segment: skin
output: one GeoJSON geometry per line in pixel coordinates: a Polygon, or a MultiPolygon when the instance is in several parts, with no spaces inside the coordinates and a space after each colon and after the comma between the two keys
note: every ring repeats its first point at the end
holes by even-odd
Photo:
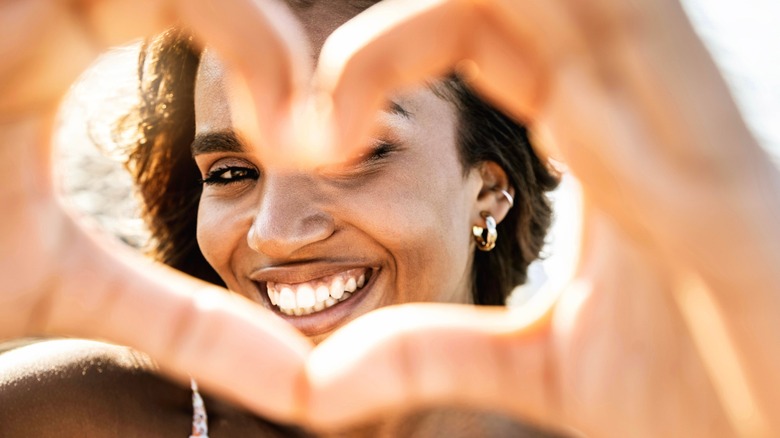
{"type": "Polygon", "coordinates": [[[267,310],[145,262],[96,238],[56,200],[48,156],[54,109],[71,81],[107,44],[149,34],[180,20],[190,25],[255,92],[249,95],[259,131],[272,141],[254,143],[258,147],[291,146],[276,157],[295,155],[300,145],[290,141],[290,128],[308,127],[290,111],[308,91],[310,60],[294,42],[303,39],[291,29],[279,30],[272,2],[237,0],[214,8],[210,1],[154,1],[56,2],[33,0],[2,4],[0,92],[0,201],[7,209],[0,230],[1,328],[4,338],[44,333],[104,338],[146,351],[173,376],[193,375],[199,382],[261,414],[326,428],[361,421],[378,413],[452,399],[576,429],[591,436],[777,436],[780,424],[774,408],[780,403],[780,350],[774,348],[780,328],[778,227],[780,175],[749,133],[725,85],[676,0],[601,0],[586,3],[562,0],[438,0],[392,1],[394,7],[353,21],[325,45],[315,74],[320,100],[334,104],[318,118],[330,130],[316,132],[340,159],[359,148],[384,94],[454,67],[469,67],[475,88],[524,122],[546,149],[554,145],[585,187],[581,261],[575,280],[539,305],[511,314],[470,307],[420,304],[374,312],[350,324],[313,350],[309,342],[267,310]],[[699,316],[721,321],[720,331],[694,330],[699,316]]]}

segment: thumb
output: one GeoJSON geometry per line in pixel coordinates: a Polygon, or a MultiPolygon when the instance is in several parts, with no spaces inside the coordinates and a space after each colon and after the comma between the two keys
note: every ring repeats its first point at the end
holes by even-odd
{"type": "Polygon", "coordinates": [[[116,243],[98,240],[72,223],[67,233],[69,257],[62,261],[54,287],[48,288],[30,316],[28,333],[102,339],[129,346],[149,354],[167,375],[183,380],[190,374],[204,388],[261,414],[285,421],[294,420],[299,382],[303,381],[305,359],[311,348],[310,342],[292,327],[268,311],[222,289],[162,266],[154,265],[116,243]]]}
{"type": "Polygon", "coordinates": [[[486,308],[441,304],[414,304],[380,309],[357,320],[336,333],[313,351],[307,364],[310,389],[308,404],[309,422],[316,428],[330,429],[362,421],[393,411],[404,410],[439,404],[460,405],[499,410],[533,421],[548,423],[553,415],[549,355],[549,304],[530,307],[519,312],[498,308],[486,308]]]}

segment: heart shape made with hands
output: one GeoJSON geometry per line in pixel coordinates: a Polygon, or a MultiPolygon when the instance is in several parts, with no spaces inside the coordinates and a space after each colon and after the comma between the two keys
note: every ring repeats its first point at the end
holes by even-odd
{"type": "Polygon", "coordinates": [[[204,386],[269,417],[328,429],[394,409],[446,402],[497,409],[546,424],[566,425],[592,435],[700,435],[777,430],[777,420],[765,415],[780,395],[780,378],[774,372],[780,356],[761,347],[778,331],[775,264],[780,258],[765,236],[777,234],[771,217],[780,210],[776,197],[762,198],[768,187],[777,187],[777,173],[750,136],[720,76],[676,2],[603,0],[596,2],[498,0],[475,2],[440,0],[383,2],[337,30],[325,44],[314,76],[318,92],[310,94],[311,72],[296,21],[273,1],[238,0],[214,5],[210,0],[161,2],[124,0],[53,2],[40,0],[2,5],[0,29],[22,36],[0,50],[8,55],[0,66],[4,94],[0,101],[0,199],[10,212],[0,226],[3,337],[39,333],[103,338],[147,351],[172,376],[192,375],[204,386]],[[563,290],[519,311],[439,305],[409,305],[377,311],[350,323],[318,347],[269,312],[94,238],[59,205],[51,183],[48,152],[52,102],[58,101],[71,79],[101,47],[167,27],[176,19],[189,24],[235,71],[235,80],[247,90],[245,130],[268,144],[287,146],[280,160],[297,150],[309,154],[311,133],[331,140],[319,159],[347,153],[359,143],[386,92],[456,68],[478,92],[527,124],[539,144],[552,145],[584,185],[583,244],[576,278],[563,290]],[[705,361],[708,345],[694,335],[683,305],[686,291],[698,290],[720,307],[735,305],[735,291],[751,290],[750,296],[739,295],[738,312],[725,316],[731,344],[743,362],[744,385],[736,385],[705,361]],[[755,414],[744,418],[723,393],[742,386],[755,414]],[[723,136],[710,129],[716,118],[723,136]],[[732,175],[761,175],[747,181],[732,175]],[[727,273],[711,266],[732,266],[727,273]]]}

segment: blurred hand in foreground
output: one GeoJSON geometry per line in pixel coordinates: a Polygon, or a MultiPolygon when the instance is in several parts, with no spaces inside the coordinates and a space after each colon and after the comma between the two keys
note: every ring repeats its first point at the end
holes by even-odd
{"type": "Polygon", "coordinates": [[[485,97],[528,125],[538,151],[562,158],[582,184],[584,200],[580,260],[573,280],[562,290],[543,296],[519,312],[434,305],[412,305],[382,310],[355,321],[317,348],[308,362],[317,422],[350,421],[389,409],[445,402],[494,407],[546,424],[569,426],[592,436],[770,436],[780,431],[780,421],[772,412],[780,401],[780,349],[775,348],[780,330],[780,244],[780,179],[776,170],[749,133],[717,69],[693,31],[679,3],[673,0],[521,1],[401,0],[381,3],[337,30],[322,48],[316,79],[324,95],[332,96],[337,143],[345,151],[359,144],[369,125],[369,117],[387,92],[456,69],[485,97]]]}
{"type": "Polygon", "coordinates": [[[119,245],[106,242],[75,220],[57,200],[51,177],[50,141],[57,104],[80,72],[107,46],[158,32],[178,22],[199,30],[196,34],[219,52],[246,85],[263,92],[253,96],[259,109],[257,120],[275,125],[283,118],[293,94],[310,75],[305,46],[290,13],[272,1],[132,1],[128,0],[74,1],[25,0],[0,3],[0,201],[6,213],[0,221],[0,339],[28,335],[63,335],[103,339],[135,347],[150,354],[170,374],[182,378],[191,373],[200,383],[261,413],[280,418],[294,417],[296,391],[311,344],[306,338],[265,309],[252,306],[218,288],[155,265],[119,245]]]}
{"type": "Polygon", "coordinates": [[[772,348],[780,331],[778,284],[778,175],[747,130],[726,88],[676,0],[601,0],[587,4],[565,0],[385,1],[338,30],[324,47],[315,77],[321,98],[332,101],[331,125],[319,126],[334,136],[330,148],[348,154],[359,144],[386,92],[456,68],[479,92],[528,125],[542,153],[559,154],[584,185],[582,260],[570,285],[519,312],[451,306],[411,305],[375,312],[344,328],[314,351],[306,339],[268,313],[209,286],[149,263],[92,237],[57,202],[50,177],[49,146],[54,107],[78,72],[105,46],[155,32],[179,19],[191,27],[235,70],[235,80],[252,91],[251,113],[268,144],[286,144],[284,125],[304,122],[289,115],[309,83],[306,51],[293,20],[272,1],[153,1],[51,2],[41,0],[4,4],[0,10],[3,61],[0,65],[0,195],[7,212],[0,225],[0,335],[53,334],[104,338],[146,351],[174,376],[189,373],[206,386],[267,416],[328,428],[395,409],[440,402],[455,402],[500,409],[546,424],[571,427],[595,436],[771,435],[780,428],[769,409],[780,401],[780,351],[772,348]],[[698,331],[690,303],[712,303],[707,313],[719,316],[725,332],[710,341],[698,331]]]}

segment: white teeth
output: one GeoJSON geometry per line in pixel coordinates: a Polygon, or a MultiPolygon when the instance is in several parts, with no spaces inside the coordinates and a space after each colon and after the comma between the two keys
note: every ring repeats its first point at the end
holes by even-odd
{"type": "Polygon", "coordinates": [[[323,285],[321,285],[315,290],[316,297],[315,297],[317,302],[323,302],[327,300],[330,296],[330,292],[327,286],[323,285]]]}
{"type": "Polygon", "coordinates": [[[366,271],[361,269],[350,270],[325,278],[304,283],[294,284],[281,284],[267,281],[267,294],[272,305],[277,306],[280,312],[289,315],[295,315],[299,316],[321,311],[351,297],[355,291],[363,287],[366,282],[366,271]]]}
{"type": "Polygon", "coordinates": [[[330,287],[330,296],[336,299],[341,299],[344,293],[344,281],[340,277],[335,279],[332,283],[330,287]]]}
{"type": "Polygon", "coordinates": [[[314,290],[311,286],[307,285],[302,285],[298,287],[296,295],[296,303],[297,307],[304,308],[309,308],[313,307],[316,303],[314,290]]]}
{"type": "Polygon", "coordinates": [[[273,305],[278,305],[278,292],[276,292],[275,287],[275,283],[271,282],[267,282],[267,292],[270,300],[273,305]]]}
{"type": "Polygon", "coordinates": [[[295,294],[290,287],[285,287],[280,291],[279,302],[279,307],[283,309],[288,309],[292,310],[296,307],[296,303],[295,294]]]}

